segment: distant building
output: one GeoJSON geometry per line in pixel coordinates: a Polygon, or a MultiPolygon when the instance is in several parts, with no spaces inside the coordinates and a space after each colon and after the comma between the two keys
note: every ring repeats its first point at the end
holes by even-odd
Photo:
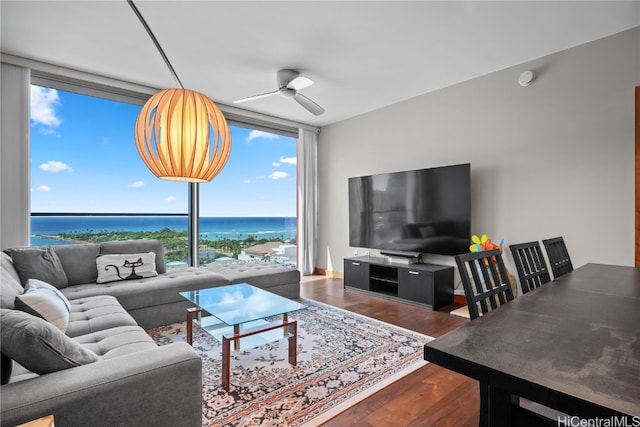
{"type": "Polygon", "coordinates": [[[266,242],[268,243],[253,246],[245,249],[238,255],[238,260],[248,262],[266,261],[281,264],[295,265],[296,259],[296,246],[289,243],[275,242],[266,242]]]}

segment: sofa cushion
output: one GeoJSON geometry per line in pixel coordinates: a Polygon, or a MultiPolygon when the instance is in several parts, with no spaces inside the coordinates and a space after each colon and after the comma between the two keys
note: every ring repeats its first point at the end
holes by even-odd
{"type": "Polygon", "coordinates": [[[79,343],[83,346],[106,360],[116,357],[157,347],[155,343],[143,329],[138,326],[122,326],[76,337],[73,340],[79,343]]]}
{"type": "Polygon", "coordinates": [[[257,263],[243,263],[221,264],[213,263],[206,267],[207,270],[215,272],[227,278],[232,283],[241,283],[245,282],[255,286],[266,288],[277,285],[296,283],[300,281],[300,272],[296,269],[273,263],[259,262],[257,263]]]}
{"type": "Polygon", "coordinates": [[[147,253],[117,254],[109,254],[97,256],[96,261],[98,276],[96,283],[106,283],[116,281],[138,279],[157,276],[155,261],[155,252],[149,252],[147,253]]]}
{"type": "Polygon", "coordinates": [[[96,354],[71,339],[47,321],[18,310],[0,309],[0,321],[2,325],[0,332],[0,344],[4,354],[31,371],[38,374],[44,374],[96,362],[101,359],[96,354]]]}
{"type": "Polygon", "coordinates": [[[74,337],[121,326],[136,326],[136,322],[130,314],[125,311],[115,297],[107,295],[76,299],[70,301],[71,305],[70,320],[65,334],[73,338],[74,337]]]}
{"type": "Polygon", "coordinates": [[[54,246],[52,248],[60,260],[68,280],[68,285],[74,285],[88,283],[94,283],[98,275],[95,260],[99,253],[101,245],[88,243],[89,244],[78,244],[54,246]]]}
{"type": "Polygon", "coordinates": [[[202,268],[192,267],[171,268],[166,274],[160,274],[156,277],[105,283],[100,285],[92,284],[73,286],[64,289],[63,292],[71,302],[75,299],[99,295],[111,295],[116,297],[118,301],[127,311],[166,304],[186,301],[178,294],[180,292],[230,284],[229,280],[220,275],[202,268]]]}
{"type": "Polygon", "coordinates": [[[148,239],[143,239],[139,240],[115,241],[101,243],[100,248],[100,254],[126,254],[139,253],[154,252],[156,255],[155,261],[156,265],[156,271],[161,274],[166,272],[166,265],[164,257],[164,248],[162,242],[158,240],[148,239]]]}
{"type": "Polygon", "coordinates": [[[18,273],[22,285],[25,286],[28,279],[32,278],[41,280],[58,288],[63,288],[68,286],[68,280],[60,260],[55,252],[49,247],[45,248],[15,248],[6,250],[12,259],[14,267],[18,273]]]}
{"type": "Polygon", "coordinates": [[[21,295],[16,296],[15,301],[15,308],[39,317],[51,323],[64,333],[69,322],[70,304],[66,297],[56,288],[46,283],[36,279],[29,279],[25,288],[25,292],[21,295]]]}
{"type": "Polygon", "coordinates": [[[12,264],[9,256],[5,252],[0,252],[1,261],[0,270],[0,308],[13,309],[14,307],[15,297],[23,293],[24,289],[20,282],[19,277],[12,264]]]}

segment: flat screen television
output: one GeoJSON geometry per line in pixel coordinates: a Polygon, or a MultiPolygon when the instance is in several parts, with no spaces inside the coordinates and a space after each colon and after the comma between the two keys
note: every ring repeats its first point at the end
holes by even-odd
{"type": "Polygon", "coordinates": [[[454,255],[469,252],[471,204],[470,198],[470,164],[463,164],[408,171],[396,172],[349,178],[349,242],[352,247],[368,248],[397,253],[454,255]]]}

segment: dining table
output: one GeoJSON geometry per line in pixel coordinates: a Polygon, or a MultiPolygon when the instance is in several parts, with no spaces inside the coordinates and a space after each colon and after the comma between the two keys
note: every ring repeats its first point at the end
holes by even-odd
{"type": "Polygon", "coordinates": [[[511,301],[424,345],[425,360],[477,380],[481,391],[480,426],[513,426],[523,419],[521,401],[528,401],[553,409],[553,425],[617,425],[640,426],[640,268],[604,264],[588,263],[511,301]]]}

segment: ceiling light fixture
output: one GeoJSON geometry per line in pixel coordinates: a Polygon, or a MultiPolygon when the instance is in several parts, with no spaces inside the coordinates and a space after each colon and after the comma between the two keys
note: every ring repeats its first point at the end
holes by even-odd
{"type": "Polygon", "coordinates": [[[126,0],[151,38],[174,78],[179,88],[165,89],[152,96],[144,105],[136,121],[134,134],[137,148],[141,158],[154,175],[162,179],[195,183],[209,182],[222,170],[228,159],[231,147],[230,134],[226,120],[219,108],[207,96],[194,91],[185,89],[159,43],[132,0],[126,0]]]}

